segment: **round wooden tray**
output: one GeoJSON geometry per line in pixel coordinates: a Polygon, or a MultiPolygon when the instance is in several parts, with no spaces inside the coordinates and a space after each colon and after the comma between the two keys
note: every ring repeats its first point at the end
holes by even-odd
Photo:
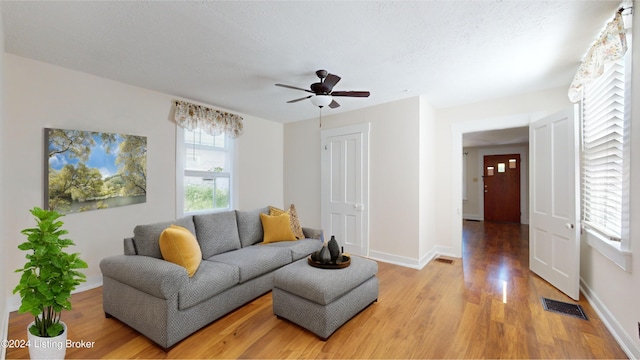
{"type": "Polygon", "coordinates": [[[317,262],[313,261],[309,255],[307,259],[309,264],[314,267],[325,269],[340,269],[345,268],[349,266],[351,261],[350,256],[342,254],[339,259],[338,259],[336,264],[330,263],[324,264],[317,262]]]}

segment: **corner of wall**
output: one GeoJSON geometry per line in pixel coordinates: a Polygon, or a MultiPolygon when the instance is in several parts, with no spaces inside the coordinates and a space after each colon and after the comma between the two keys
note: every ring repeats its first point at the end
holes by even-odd
{"type": "MultiPolygon", "coordinates": [[[[6,208],[5,193],[4,174],[5,162],[3,156],[8,153],[3,149],[5,145],[6,141],[4,141],[5,134],[4,109],[4,34],[3,30],[2,17],[0,12],[0,233],[0,247],[5,248],[8,237],[6,233],[5,220],[5,206],[6,208]]],[[[9,315],[7,303],[8,291],[6,286],[8,275],[6,256],[6,250],[0,254],[0,341],[6,340],[8,335],[8,325],[9,315]]],[[[0,345],[0,359],[4,359],[6,355],[6,348],[0,345]]]]}
{"type": "Polygon", "coordinates": [[[419,223],[419,253],[421,268],[425,266],[432,257],[436,247],[435,240],[437,238],[436,233],[435,218],[437,211],[437,186],[433,173],[438,157],[438,152],[435,145],[436,127],[436,120],[435,111],[424,96],[420,96],[419,109],[419,171],[419,190],[419,215],[418,219],[419,223]],[[426,258],[430,259],[425,262],[426,258]]]}
{"type": "Polygon", "coordinates": [[[434,246],[418,259],[410,258],[387,253],[375,251],[369,251],[369,258],[374,260],[392,264],[415,269],[420,270],[422,269],[434,259],[441,255],[454,258],[458,258],[461,256],[456,255],[454,250],[450,247],[444,246],[434,246]]]}

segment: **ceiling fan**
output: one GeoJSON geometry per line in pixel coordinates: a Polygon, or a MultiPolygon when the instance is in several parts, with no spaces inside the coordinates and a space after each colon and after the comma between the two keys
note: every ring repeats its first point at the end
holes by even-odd
{"type": "Polygon", "coordinates": [[[310,89],[305,89],[293,86],[282,84],[274,84],[277,86],[303,91],[313,94],[304,97],[288,101],[286,103],[293,103],[307,99],[310,99],[313,104],[321,108],[328,105],[331,108],[336,108],[341,105],[332,98],[335,97],[368,97],[371,93],[368,91],[333,91],[333,87],[342,79],[338,76],[333,74],[329,74],[326,70],[319,70],[315,72],[320,81],[310,85],[310,89]]]}

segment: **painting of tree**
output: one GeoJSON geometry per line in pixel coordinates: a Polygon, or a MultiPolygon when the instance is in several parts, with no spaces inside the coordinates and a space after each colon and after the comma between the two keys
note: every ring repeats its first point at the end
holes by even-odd
{"type": "Polygon", "coordinates": [[[46,128],[45,133],[45,158],[47,171],[45,189],[45,201],[48,209],[65,213],[78,212],[146,202],[146,164],[147,142],[146,137],[140,136],[73,130],[54,129],[46,128]]]}

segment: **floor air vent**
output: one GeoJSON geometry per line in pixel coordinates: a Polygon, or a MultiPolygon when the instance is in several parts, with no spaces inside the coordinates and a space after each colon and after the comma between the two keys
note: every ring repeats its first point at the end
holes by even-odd
{"type": "Polygon", "coordinates": [[[452,264],[453,262],[454,261],[450,259],[440,258],[436,258],[435,260],[438,262],[440,262],[448,264],[452,264]]]}
{"type": "Polygon", "coordinates": [[[576,304],[567,303],[546,298],[543,297],[542,300],[543,306],[545,310],[575,317],[589,321],[581,306],[576,304]]]}

